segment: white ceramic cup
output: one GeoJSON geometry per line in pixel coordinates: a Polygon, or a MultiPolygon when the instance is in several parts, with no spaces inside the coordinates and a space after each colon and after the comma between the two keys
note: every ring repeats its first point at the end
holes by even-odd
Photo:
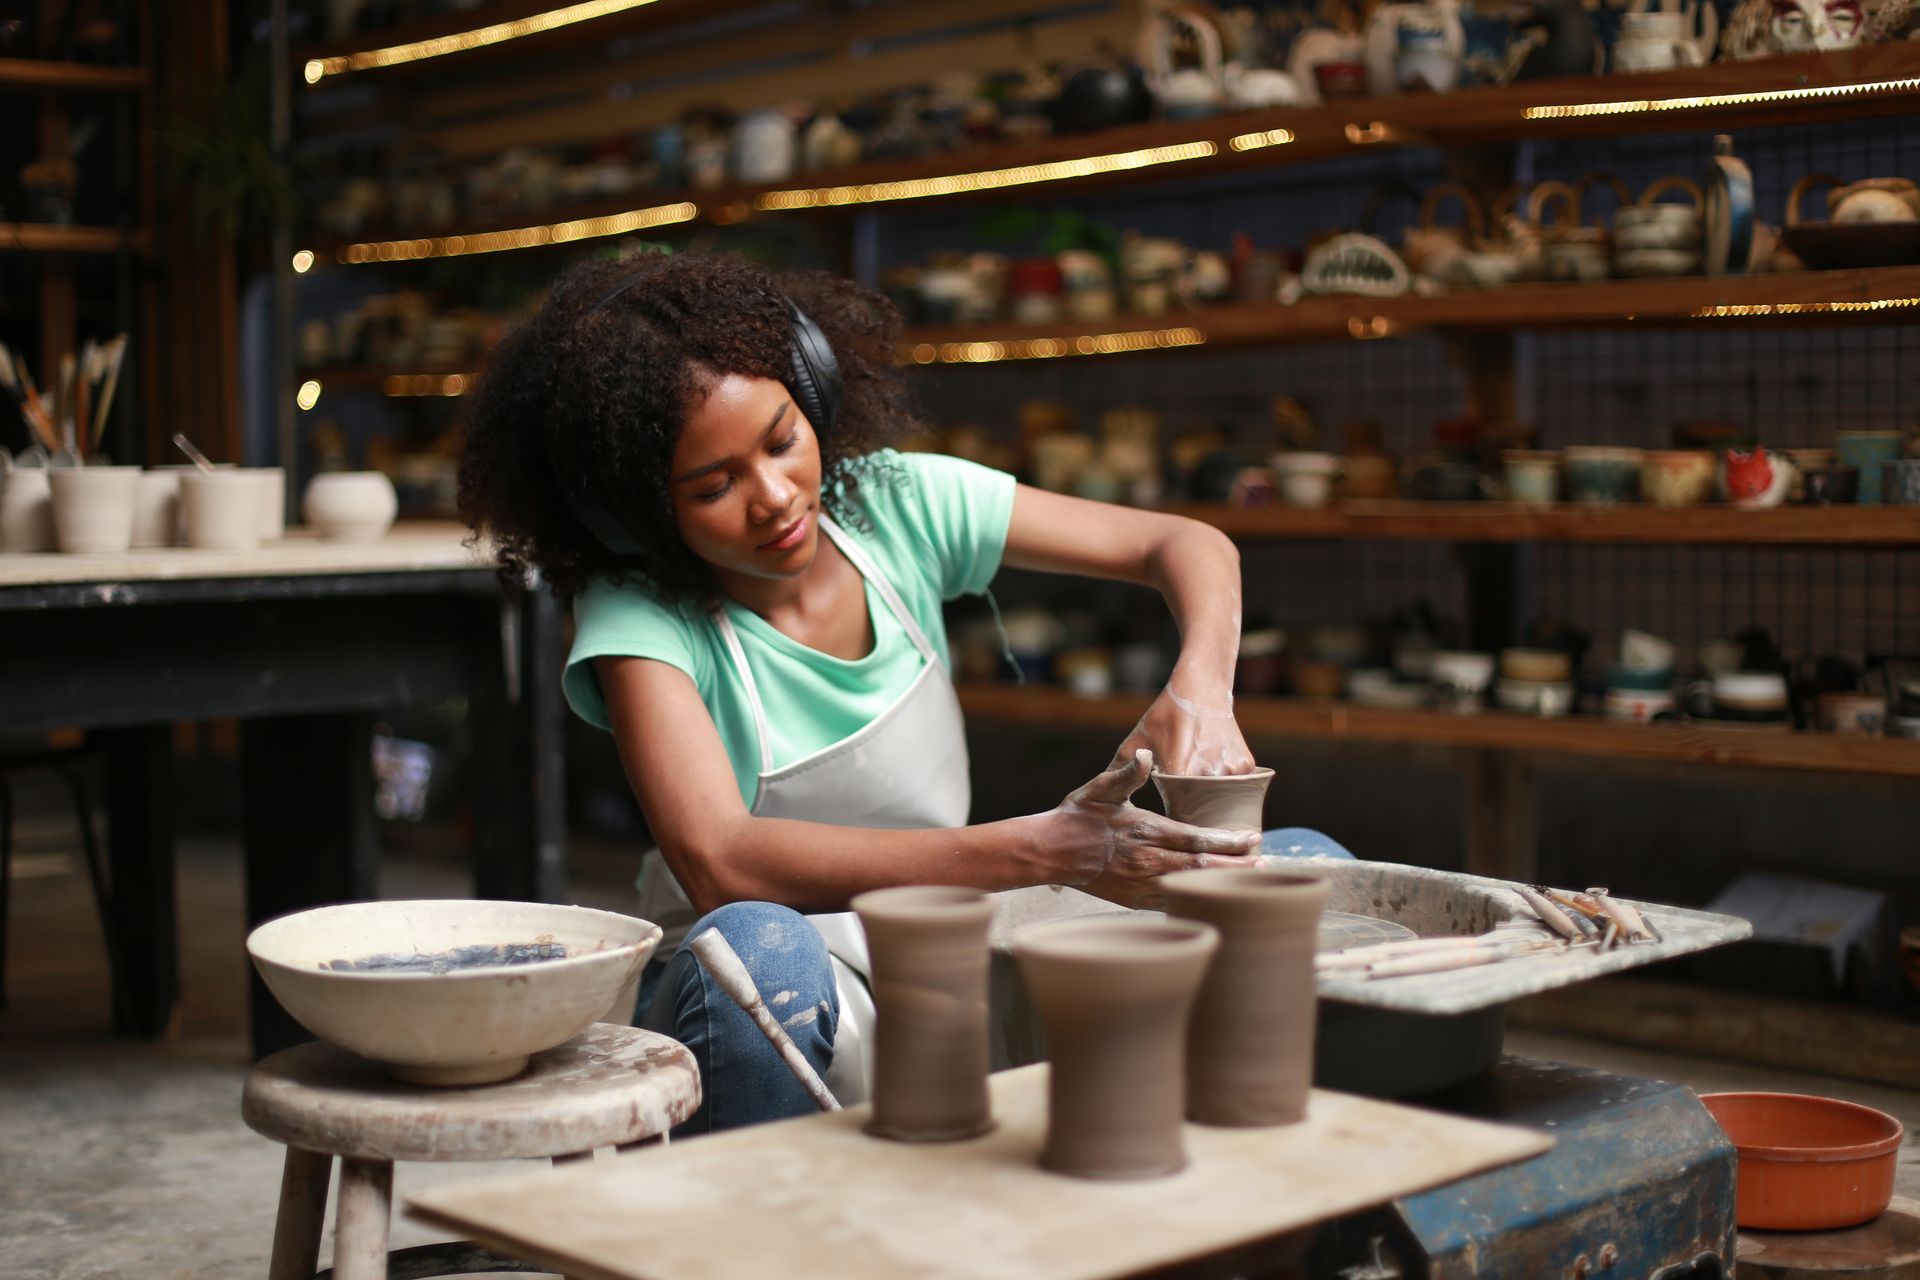
{"type": "Polygon", "coordinates": [[[187,545],[201,549],[242,550],[257,548],[261,539],[260,503],[264,489],[258,477],[241,468],[203,473],[198,471],[182,472],[180,482],[180,501],[185,523],[187,545]]]}
{"type": "Polygon", "coordinates": [[[180,517],[178,506],[180,472],[169,470],[143,470],[136,485],[133,528],[130,546],[137,548],[151,548],[173,546],[180,540],[180,517]]]}
{"type": "Polygon", "coordinates": [[[1433,654],[1430,676],[1435,683],[1449,686],[1459,691],[1477,693],[1486,690],[1492,681],[1495,673],[1495,658],[1493,654],[1461,651],[1438,651],[1433,654]]]}
{"type": "Polygon", "coordinates": [[[397,512],[397,496],[391,480],[381,471],[325,473],[316,475],[307,487],[303,502],[303,517],[324,539],[346,542],[375,542],[383,538],[392,525],[397,512]]]}
{"type": "Polygon", "coordinates": [[[48,471],[57,546],[63,552],[85,554],[124,552],[129,548],[134,524],[135,495],[141,471],[137,466],[54,467],[48,471]]]}
{"type": "Polygon", "coordinates": [[[54,550],[55,536],[47,469],[15,466],[0,481],[0,552],[44,552],[54,550]]]}
{"type": "Polygon", "coordinates": [[[277,467],[241,468],[246,475],[252,476],[258,489],[258,502],[259,540],[266,541],[279,539],[285,536],[286,481],[284,469],[277,467]]]}

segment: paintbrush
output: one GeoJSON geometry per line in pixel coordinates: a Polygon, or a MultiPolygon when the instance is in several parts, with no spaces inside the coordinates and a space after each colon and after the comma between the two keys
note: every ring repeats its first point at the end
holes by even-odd
{"type": "Polygon", "coordinates": [[[73,401],[77,371],[77,361],[74,353],[66,352],[60,358],[58,369],[58,382],[54,408],[54,416],[64,438],[67,450],[72,454],[76,465],[82,461],[77,441],[76,424],[73,415],[73,401]]]}
{"type": "Polygon", "coordinates": [[[102,354],[102,362],[106,369],[105,383],[101,392],[96,410],[93,436],[96,449],[104,437],[104,431],[128,342],[127,334],[121,333],[110,341],[102,354]]]}
{"type": "Polygon", "coordinates": [[[23,421],[28,427],[32,435],[40,441],[42,447],[50,449],[56,447],[43,422],[27,399],[19,380],[12,353],[4,344],[0,344],[0,385],[4,385],[8,393],[15,403],[23,421]]]}
{"type": "Polygon", "coordinates": [[[22,361],[17,367],[30,409],[40,429],[46,447],[50,453],[59,451],[58,437],[53,422],[33,380],[28,366],[22,361]]]}

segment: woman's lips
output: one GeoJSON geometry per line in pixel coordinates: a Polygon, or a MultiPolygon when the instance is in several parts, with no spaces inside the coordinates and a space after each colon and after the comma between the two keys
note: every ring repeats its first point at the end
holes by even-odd
{"type": "Polygon", "coordinates": [[[799,545],[806,535],[809,522],[809,514],[804,514],[777,537],[760,545],[758,549],[764,551],[782,551],[789,550],[799,545]]]}

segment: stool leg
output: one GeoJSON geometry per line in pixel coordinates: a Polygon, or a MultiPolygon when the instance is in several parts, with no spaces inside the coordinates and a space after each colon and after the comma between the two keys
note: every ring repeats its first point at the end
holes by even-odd
{"type": "Polygon", "coordinates": [[[268,1280],[311,1280],[316,1267],[332,1164],[332,1156],[289,1146],[286,1155],[268,1280]]]}
{"type": "Polygon", "coordinates": [[[392,1162],[342,1158],[335,1231],[333,1280],[387,1280],[393,1167],[392,1162]]]}
{"type": "Polygon", "coordinates": [[[0,1007],[5,1007],[5,970],[10,884],[13,829],[13,807],[11,785],[4,776],[0,776],[0,1007]]]}

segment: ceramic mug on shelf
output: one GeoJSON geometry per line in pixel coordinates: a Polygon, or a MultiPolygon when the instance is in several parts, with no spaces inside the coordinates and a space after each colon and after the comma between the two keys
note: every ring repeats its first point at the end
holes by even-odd
{"type": "Polygon", "coordinates": [[[1664,70],[1701,65],[1702,53],[1690,37],[1686,13],[1653,11],[1624,13],[1620,17],[1620,34],[1613,49],[1611,70],[1625,73],[1664,70]]]}
{"type": "Polygon", "coordinates": [[[1710,452],[1699,450],[1657,450],[1647,452],[1643,459],[1640,478],[1643,499],[1657,506],[1672,507],[1693,505],[1706,501],[1712,494],[1717,468],[1716,460],[1710,452]]]}
{"type": "Polygon", "coordinates": [[[1561,468],[1560,456],[1556,452],[1514,449],[1502,451],[1504,476],[1509,499],[1514,502],[1536,506],[1550,505],[1558,500],[1561,468]]]}
{"type": "Polygon", "coordinates": [[[1909,506],[1920,505],[1920,459],[1893,459],[1884,464],[1882,470],[1882,501],[1888,505],[1909,506]]]}
{"type": "Polygon", "coordinates": [[[1280,495],[1287,505],[1299,508],[1324,508],[1331,502],[1334,484],[1340,473],[1340,459],[1331,454],[1308,452],[1282,452],[1274,454],[1271,465],[1280,495]]]}
{"type": "Polygon", "coordinates": [[[1643,451],[1636,448],[1604,446],[1570,446],[1564,452],[1567,491],[1572,501],[1588,505],[1614,505],[1632,501],[1636,496],[1643,459],[1643,451]]]}
{"type": "Polygon", "coordinates": [[[1860,505],[1880,505],[1883,495],[1883,474],[1886,464],[1899,458],[1903,452],[1904,438],[1900,431],[1837,431],[1835,438],[1836,456],[1841,464],[1859,468],[1857,500],[1860,505]]]}

